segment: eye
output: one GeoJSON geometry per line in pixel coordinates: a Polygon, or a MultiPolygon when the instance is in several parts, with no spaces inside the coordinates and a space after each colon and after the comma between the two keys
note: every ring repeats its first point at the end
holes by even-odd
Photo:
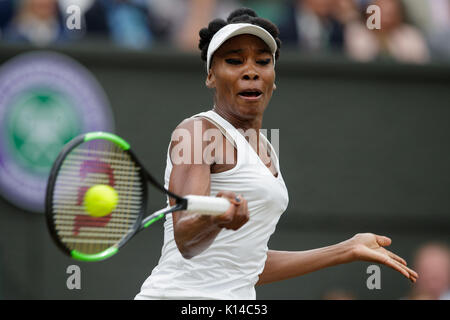
{"type": "Polygon", "coordinates": [[[270,58],[266,59],[258,60],[257,63],[262,65],[266,65],[270,63],[271,61],[271,59],[270,58]]]}
{"type": "Polygon", "coordinates": [[[228,58],[229,59],[225,59],[226,63],[234,65],[237,65],[242,63],[240,59],[228,58]]]}

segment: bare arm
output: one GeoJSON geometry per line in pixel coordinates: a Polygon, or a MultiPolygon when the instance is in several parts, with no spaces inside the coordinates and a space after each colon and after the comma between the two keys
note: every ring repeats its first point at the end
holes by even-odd
{"type": "Polygon", "coordinates": [[[390,245],[391,241],[389,238],[368,233],[363,234],[357,234],[353,238],[337,244],[312,250],[292,252],[286,251],[277,251],[269,250],[264,270],[259,277],[258,285],[279,281],[299,276],[328,267],[360,260],[381,263],[386,265],[401,273],[412,281],[415,282],[418,277],[417,273],[406,266],[407,261],[382,247],[390,245]]]}
{"type": "MultiPolygon", "coordinates": [[[[207,216],[180,211],[172,213],[174,232],[174,236],[178,249],[184,258],[189,259],[202,252],[210,246],[222,228],[237,230],[248,221],[249,217],[247,205],[247,201],[242,197],[235,198],[237,195],[232,192],[218,192],[217,197],[226,197],[232,203],[227,212],[219,216],[207,216]]],[[[190,139],[190,143],[185,145],[186,147],[183,152],[190,149],[191,153],[190,162],[187,157],[185,162],[174,161],[171,156],[173,165],[169,185],[169,190],[182,196],[189,194],[210,196],[210,166],[213,164],[205,162],[205,159],[201,159],[202,163],[194,164],[194,154],[196,145],[194,142],[194,121],[202,121],[202,129],[205,130],[211,127],[210,121],[200,120],[194,120],[190,119],[180,124],[177,129],[188,130],[184,133],[189,133],[190,139]]],[[[178,143],[184,143],[181,141],[171,143],[171,152],[178,143]]],[[[200,151],[202,156],[206,143],[202,142],[200,151]]],[[[174,205],[174,200],[170,199],[171,205],[174,205]]]]}
{"type": "Polygon", "coordinates": [[[263,272],[259,277],[258,285],[279,281],[296,277],[328,267],[343,263],[349,254],[350,254],[346,248],[337,245],[305,251],[297,251],[293,252],[287,251],[280,251],[268,250],[267,258],[263,272]]]}

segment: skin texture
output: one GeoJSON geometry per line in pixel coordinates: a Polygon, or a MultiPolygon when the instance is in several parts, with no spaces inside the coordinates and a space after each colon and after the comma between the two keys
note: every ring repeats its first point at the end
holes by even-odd
{"type": "MultiPolygon", "coordinates": [[[[275,88],[275,74],[273,58],[266,44],[260,39],[252,35],[240,35],[226,41],[214,54],[210,71],[206,80],[206,86],[214,90],[215,111],[238,129],[253,129],[259,133],[262,124],[263,114],[269,103],[275,88]],[[258,89],[262,94],[256,99],[246,99],[239,93],[249,89],[258,89]]],[[[277,251],[269,250],[263,272],[259,276],[258,285],[282,280],[298,276],[335,265],[360,260],[384,264],[396,270],[415,283],[418,276],[416,272],[408,268],[405,260],[384,248],[392,243],[389,238],[370,233],[357,234],[350,239],[328,247],[304,251],[277,251]]],[[[229,192],[221,192],[216,196],[228,198],[231,203],[229,210],[221,216],[213,217],[177,212],[173,213],[174,237],[181,254],[188,260],[208,248],[222,228],[237,230],[249,220],[247,201],[240,195],[229,192]]],[[[171,174],[169,186],[170,190],[181,195],[193,194],[202,195],[210,195],[210,173],[226,171],[234,167],[235,163],[227,164],[218,164],[215,153],[211,161],[202,160],[201,164],[182,164],[174,165],[171,174]]],[[[262,143],[258,140],[248,142],[275,176],[278,173],[262,143]]],[[[177,128],[186,130],[194,137],[194,122],[201,121],[202,131],[216,127],[206,119],[197,120],[189,119],[182,122],[177,128]]],[[[170,150],[174,148],[181,141],[173,141],[170,150]]],[[[222,136],[224,149],[229,140],[222,136]]],[[[206,149],[207,143],[202,141],[202,150],[206,149]]],[[[194,152],[194,142],[191,141],[191,152],[194,152]]],[[[234,150],[234,160],[236,160],[236,150],[234,150]]]]}

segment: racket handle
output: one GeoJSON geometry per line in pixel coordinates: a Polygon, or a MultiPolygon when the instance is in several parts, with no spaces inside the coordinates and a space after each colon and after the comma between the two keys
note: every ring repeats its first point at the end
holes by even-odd
{"type": "Polygon", "coordinates": [[[219,197],[202,196],[194,195],[188,195],[184,197],[188,200],[187,208],[186,210],[190,212],[194,212],[199,213],[205,215],[220,215],[226,212],[230,206],[230,203],[228,199],[219,197]]]}

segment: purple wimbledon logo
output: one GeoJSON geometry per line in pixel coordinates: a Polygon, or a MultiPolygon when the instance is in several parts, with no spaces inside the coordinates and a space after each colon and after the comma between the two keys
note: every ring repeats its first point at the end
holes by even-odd
{"type": "Polygon", "coordinates": [[[114,131],[114,120],[107,98],[102,88],[86,68],[67,56],[51,52],[32,52],[15,57],[0,67],[0,193],[6,200],[23,209],[35,212],[44,212],[46,185],[51,166],[64,145],[79,134],[92,131],[114,131]]]}

